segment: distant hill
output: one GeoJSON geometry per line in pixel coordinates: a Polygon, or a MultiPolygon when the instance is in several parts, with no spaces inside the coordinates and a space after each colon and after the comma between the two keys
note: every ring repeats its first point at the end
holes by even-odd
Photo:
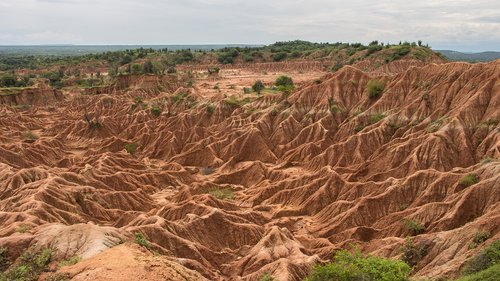
{"type": "Polygon", "coordinates": [[[494,61],[492,60],[500,59],[500,52],[496,52],[492,51],[476,53],[465,53],[456,51],[448,50],[436,50],[436,51],[441,53],[442,54],[450,60],[455,61],[481,62],[494,61]]]}
{"type": "Polygon", "coordinates": [[[157,50],[163,49],[165,48],[173,51],[185,49],[197,50],[201,50],[205,51],[222,49],[228,47],[261,47],[262,45],[230,44],[211,44],[207,45],[28,45],[24,46],[18,45],[0,45],[0,55],[21,55],[64,56],[74,56],[112,51],[121,51],[129,49],[150,48],[157,50]]]}

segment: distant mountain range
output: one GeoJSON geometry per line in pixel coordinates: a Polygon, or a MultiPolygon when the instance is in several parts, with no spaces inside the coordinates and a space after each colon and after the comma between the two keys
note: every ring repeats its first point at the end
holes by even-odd
{"type": "Polygon", "coordinates": [[[449,50],[434,50],[438,52],[439,52],[449,59],[449,60],[456,61],[480,62],[485,62],[500,59],[500,52],[491,51],[476,53],[467,53],[449,50]]]}

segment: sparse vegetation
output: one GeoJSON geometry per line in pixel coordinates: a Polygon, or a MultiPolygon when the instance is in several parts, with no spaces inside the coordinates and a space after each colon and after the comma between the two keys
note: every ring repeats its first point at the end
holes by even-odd
{"type": "Polygon", "coordinates": [[[410,267],[402,261],[387,259],[385,258],[361,254],[358,250],[352,253],[346,250],[342,250],[337,253],[333,262],[323,265],[316,265],[305,280],[307,281],[319,281],[332,280],[341,281],[364,280],[377,280],[400,281],[404,281],[409,279],[410,267]]]}
{"type": "Polygon", "coordinates": [[[277,281],[276,279],[272,277],[269,273],[264,273],[259,279],[259,281],[277,281]]]}
{"type": "Polygon", "coordinates": [[[479,182],[479,178],[477,174],[471,173],[466,175],[461,178],[459,184],[463,187],[468,187],[475,184],[479,182]]]}
{"type": "Polygon", "coordinates": [[[142,233],[138,232],[136,232],[135,235],[135,243],[136,243],[141,246],[149,250],[150,248],[151,250],[151,244],[145,237],[142,233]]]}
{"type": "Polygon", "coordinates": [[[27,224],[21,224],[16,230],[16,232],[21,233],[25,233],[29,231],[30,229],[31,231],[31,226],[27,224]]]}
{"type": "Polygon", "coordinates": [[[215,110],[215,105],[211,104],[208,104],[206,107],[206,112],[209,114],[213,114],[215,110]]]}
{"type": "Polygon", "coordinates": [[[282,86],[285,87],[293,87],[294,84],[292,78],[287,76],[280,76],[276,79],[275,84],[278,87],[282,86]]]}
{"type": "Polygon", "coordinates": [[[52,250],[48,249],[35,250],[35,248],[29,248],[21,255],[17,262],[7,269],[4,273],[0,273],[0,280],[36,281],[42,272],[46,271],[52,257],[52,250]]]}
{"type": "Polygon", "coordinates": [[[368,95],[371,99],[375,99],[379,97],[381,95],[385,88],[385,82],[383,82],[382,80],[374,79],[373,79],[368,82],[366,87],[368,94],[368,95]]]}
{"type": "Polygon", "coordinates": [[[427,249],[424,247],[415,245],[413,239],[409,238],[407,238],[405,243],[402,247],[401,249],[402,253],[401,260],[412,267],[416,266],[419,261],[427,254],[427,249]]]}
{"type": "Polygon", "coordinates": [[[28,141],[34,141],[38,139],[39,138],[36,134],[31,131],[27,131],[23,133],[23,138],[28,141]]]}
{"type": "Polygon", "coordinates": [[[73,256],[65,260],[59,262],[58,265],[60,267],[69,266],[74,265],[81,261],[81,257],[77,256],[73,256]]]}
{"type": "Polygon", "coordinates": [[[472,242],[469,245],[469,249],[473,249],[477,247],[480,243],[481,244],[486,241],[491,237],[491,233],[488,231],[477,231],[475,235],[472,242]]]}
{"type": "Polygon", "coordinates": [[[159,117],[161,115],[162,111],[162,109],[158,106],[154,106],[151,108],[151,112],[155,117],[159,117]]]}
{"type": "Polygon", "coordinates": [[[234,198],[234,192],[232,189],[228,188],[223,188],[219,189],[215,188],[217,189],[212,189],[208,191],[208,193],[217,198],[221,200],[230,200],[234,198]]]}
{"type": "MultiPolygon", "coordinates": [[[[1,272],[3,272],[10,264],[9,260],[7,257],[7,252],[6,248],[2,247],[0,247],[0,271],[1,272]]],[[[0,277],[2,276],[0,272],[0,275],[0,277]]]]}
{"type": "Polygon", "coordinates": [[[414,236],[417,235],[421,234],[425,232],[425,226],[421,224],[421,223],[411,219],[406,219],[405,221],[404,219],[404,224],[405,228],[409,231],[410,235],[414,236]]]}
{"type": "Polygon", "coordinates": [[[230,106],[234,108],[240,107],[250,102],[251,101],[250,98],[247,97],[242,99],[238,99],[236,96],[232,96],[224,100],[225,103],[230,106]]]}
{"type": "Polygon", "coordinates": [[[137,149],[140,146],[137,143],[133,142],[131,143],[129,143],[124,146],[125,149],[130,155],[134,155],[136,153],[137,149]]]}
{"type": "Polygon", "coordinates": [[[476,273],[488,269],[488,268],[496,265],[497,267],[500,263],[500,240],[496,240],[490,245],[486,247],[477,255],[467,261],[462,270],[462,274],[466,275],[476,273]]]}

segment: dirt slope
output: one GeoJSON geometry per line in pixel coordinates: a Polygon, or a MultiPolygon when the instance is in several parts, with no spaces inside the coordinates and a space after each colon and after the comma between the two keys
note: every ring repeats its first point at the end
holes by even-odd
{"type": "Polygon", "coordinates": [[[356,243],[366,252],[397,258],[409,232],[404,222],[410,220],[423,224],[425,231],[413,237],[415,244],[426,247],[428,253],[417,263],[413,274],[428,277],[455,276],[465,260],[482,249],[484,245],[470,250],[469,245],[477,231],[490,231],[491,237],[485,244],[500,238],[500,60],[486,64],[449,63],[418,66],[393,66],[385,71],[364,72],[359,68],[347,66],[334,73],[303,83],[287,98],[278,93],[267,92],[263,95],[247,94],[232,98],[223,92],[207,95],[203,89],[203,80],[195,80],[194,88],[187,87],[182,79],[127,77],[112,87],[81,95],[70,95],[63,100],[22,110],[7,106],[0,107],[0,246],[6,247],[8,256],[13,260],[28,246],[34,244],[55,248],[60,259],[77,255],[85,258],[82,262],[63,270],[77,280],[111,280],[132,274],[143,280],[180,276],[201,280],[192,269],[210,280],[258,280],[266,271],[280,280],[301,280],[314,264],[330,259],[337,249],[356,243]],[[166,257],[157,258],[130,244],[115,246],[140,231],[153,244],[153,250],[166,257]],[[366,86],[372,78],[384,81],[386,86],[379,98],[369,98],[366,86]],[[467,174],[475,174],[477,181],[468,186],[460,181],[467,174]],[[97,121],[99,125],[89,125],[83,117],[86,113],[90,120],[97,121]],[[34,134],[35,138],[26,138],[27,130],[34,134]],[[155,115],[152,107],[160,108],[161,113],[155,115]]]}

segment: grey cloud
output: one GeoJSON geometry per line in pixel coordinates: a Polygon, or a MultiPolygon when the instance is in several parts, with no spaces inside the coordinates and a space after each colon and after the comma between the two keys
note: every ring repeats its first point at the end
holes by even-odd
{"type": "Polygon", "coordinates": [[[318,41],[332,41],[367,42],[377,39],[384,42],[397,42],[401,40],[423,40],[436,48],[453,48],[459,50],[500,50],[500,2],[483,0],[472,1],[466,0],[422,0],[418,1],[388,0],[370,1],[352,0],[348,1],[330,0],[291,0],[287,1],[267,0],[244,1],[238,0],[140,0],[0,0],[0,44],[39,44],[62,43],[85,44],[165,44],[244,43],[271,43],[275,41],[299,39],[318,41]]]}

